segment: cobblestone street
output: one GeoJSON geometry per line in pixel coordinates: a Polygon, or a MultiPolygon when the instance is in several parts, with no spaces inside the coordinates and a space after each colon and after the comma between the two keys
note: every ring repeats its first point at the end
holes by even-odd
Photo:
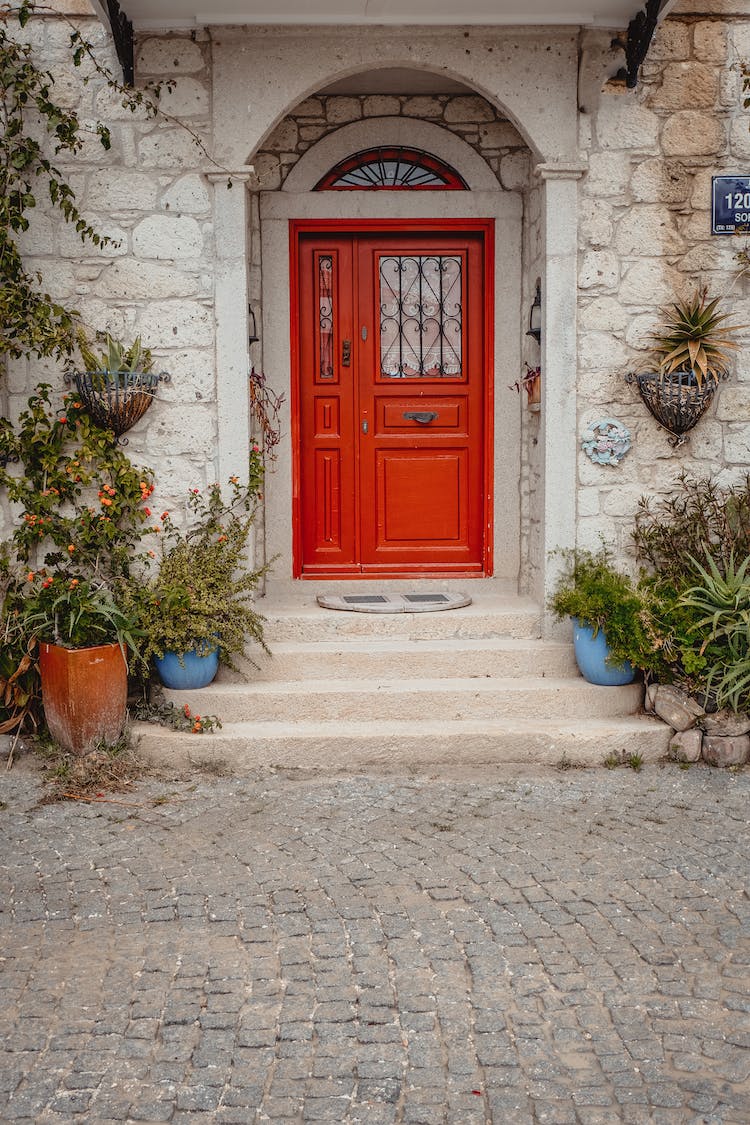
{"type": "Polygon", "coordinates": [[[23,763],[0,780],[2,853],[1,1122],[318,1122],[524,1125],[528,1122],[654,1125],[746,1125],[750,1120],[750,932],[748,803],[750,772],[665,768],[548,772],[500,778],[486,770],[449,779],[375,776],[303,779],[279,776],[145,781],[107,803],[38,805],[41,782],[23,763]]]}

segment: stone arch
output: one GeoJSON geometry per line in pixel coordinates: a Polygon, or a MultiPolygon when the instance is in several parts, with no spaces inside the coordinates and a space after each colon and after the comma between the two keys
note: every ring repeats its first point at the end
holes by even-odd
{"type": "Polygon", "coordinates": [[[469,144],[456,134],[438,125],[411,117],[383,117],[366,119],[348,124],[323,137],[303,154],[287,176],[281,190],[288,192],[310,192],[326,172],[351,153],[367,148],[393,144],[416,147],[428,152],[460,171],[470,190],[497,191],[499,186],[495,175],[482,158],[469,144]]]}
{"type": "Polygon", "coordinates": [[[259,30],[250,39],[242,30],[228,31],[214,44],[214,91],[217,157],[227,168],[244,166],[282,120],[301,103],[338,80],[366,71],[395,67],[436,73],[466,85],[467,92],[481,95],[513,123],[537,159],[543,162],[571,161],[577,159],[577,39],[571,30],[493,28],[464,34],[454,29],[411,29],[406,43],[403,31],[388,27],[368,29],[366,36],[348,29],[308,28],[304,37],[295,29],[278,27],[259,30]],[[345,53],[348,63],[335,65],[345,53]],[[246,117],[237,107],[246,106],[246,117]]]}

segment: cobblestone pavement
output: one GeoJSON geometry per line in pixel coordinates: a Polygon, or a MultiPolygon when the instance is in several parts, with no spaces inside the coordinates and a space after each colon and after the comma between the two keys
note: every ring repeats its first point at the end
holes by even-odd
{"type": "Polygon", "coordinates": [[[449,779],[375,776],[306,779],[280,776],[143,781],[116,803],[36,805],[40,782],[22,767],[0,778],[2,972],[0,976],[0,1122],[266,1122],[437,1123],[746,1124],[750,1121],[750,935],[748,802],[750,773],[652,766],[642,770],[549,772],[501,779],[486,772],[449,779]]]}

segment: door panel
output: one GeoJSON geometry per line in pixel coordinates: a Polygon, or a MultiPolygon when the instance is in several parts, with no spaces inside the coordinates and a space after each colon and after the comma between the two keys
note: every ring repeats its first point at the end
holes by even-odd
{"type": "Polygon", "coordinates": [[[302,573],[323,575],[481,573],[484,567],[485,499],[484,400],[486,384],[483,232],[418,232],[403,234],[366,232],[325,237],[319,234],[301,235],[299,242],[299,537],[302,573]]]}

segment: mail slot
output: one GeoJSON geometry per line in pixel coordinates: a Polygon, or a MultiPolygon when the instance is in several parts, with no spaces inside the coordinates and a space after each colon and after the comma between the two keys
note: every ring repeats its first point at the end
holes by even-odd
{"type": "Polygon", "coordinates": [[[409,399],[381,401],[383,427],[387,430],[423,430],[427,432],[434,429],[455,431],[460,427],[462,413],[461,409],[462,403],[453,398],[449,400],[435,400],[429,401],[409,399]]]}

